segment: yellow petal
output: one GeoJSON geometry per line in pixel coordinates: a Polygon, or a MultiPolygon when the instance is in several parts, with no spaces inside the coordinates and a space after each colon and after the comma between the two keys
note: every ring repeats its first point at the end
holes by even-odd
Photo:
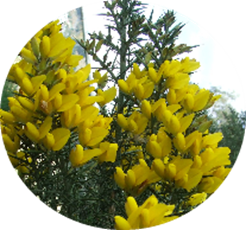
{"type": "Polygon", "coordinates": [[[20,53],[20,56],[26,60],[28,62],[32,64],[35,64],[37,61],[37,59],[33,53],[29,50],[25,48],[23,48],[20,53]]]}
{"type": "Polygon", "coordinates": [[[164,178],[165,166],[162,160],[160,159],[155,159],[152,164],[152,166],[155,171],[160,177],[164,178]]]}
{"type": "Polygon", "coordinates": [[[169,179],[173,179],[176,175],[177,172],[175,164],[170,163],[170,165],[169,163],[165,169],[166,175],[167,175],[169,179]]]}
{"type": "Polygon", "coordinates": [[[39,132],[35,125],[29,122],[27,122],[25,128],[25,134],[28,138],[34,142],[38,142],[39,138],[39,132]]]}
{"type": "Polygon", "coordinates": [[[118,84],[121,91],[127,94],[129,93],[129,89],[128,85],[124,80],[120,79],[119,81],[118,79],[118,84]]]}
{"type": "Polygon", "coordinates": [[[202,146],[204,147],[209,146],[213,146],[219,144],[217,143],[223,139],[223,136],[221,132],[216,133],[207,135],[204,138],[203,136],[203,141],[202,146]]]}
{"type": "Polygon", "coordinates": [[[84,155],[83,147],[80,145],[76,145],[76,148],[71,150],[69,157],[69,159],[73,167],[76,167],[81,165],[83,161],[84,155]]]}
{"type": "Polygon", "coordinates": [[[45,137],[43,141],[44,144],[46,148],[50,149],[54,146],[55,142],[55,140],[54,136],[50,133],[48,133],[45,137]]]}
{"type": "Polygon", "coordinates": [[[128,123],[126,119],[123,114],[118,114],[118,117],[117,122],[121,127],[122,128],[126,130],[128,125],[128,123]]]}
{"type": "Polygon", "coordinates": [[[132,214],[131,213],[135,212],[138,208],[138,206],[136,200],[135,201],[134,197],[131,197],[131,196],[127,198],[127,202],[125,203],[125,207],[126,213],[128,217],[132,214]]]}
{"type": "Polygon", "coordinates": [[[28,95],[31,95],[32,94],[34,89],[32,84],[30,80],[28,80],[30,79],[26,77],[24,78],[23,79],[21,85],[22,90],[28,95]]]}
{"type": "Polygon", "coordinates": [[[159,80],[157,76],[157,73],[154,68],[150,67],[148,71],[149,75],[150,78],[153,82],[158,83],[159,80]]]}
{"type": "Polygon", "coordinates": [[[83,164],[87,162],[93,158],[102,154],[102,151],[100,149],[96,148],[92,149],[89,149],[84,151],[84,153],[83,164]]]}
{"type": "Polygon", "coordinates": [[[181,125],[179,132],[185,132],[188,127],[189,127],[192,122],[195,115],[194,113],[192,114],[191,114],[180,119],[180,127],[181,125]]]}
{"type": "Polygon", "coordinates": [[[34,102],[33,104],[32,100],[28,99],[29,98],[19,96],[18,99],[18,100],[23,107],[28,110],[33,111],[34,109],[34,102]]]}
{"type": "Polygon", "coordinates": [[[87,128],[83,129],[83,130],[79,132],[79,137],[80,143],[84,146],[88,145],[87,144],[91,139],[92,132],[91,129],[87,128]]]}
{"type": "Polygon", "coordinates": [[[71,108],[75,105],[76,101],[77,103],[79,99],[79,96],[75,94],[71,94],[67,95],[62,95],[62,104],[57,110],[58,112],[62,112],[67,110],[71,108]]]}
{"type": "Polygon", "coordinates": [[[135,184],[136,180],[136,178],[135,174],[133,170],[129,169],[127,172],[127,175],[125,179],[126,184],[126,188],[128,189],[132,189],[135,184]]]}
{"type": "Polygon", "coordinates": [[[125,179],[126,175],[120,167],[116,167],[116,172],[114,174],[114,179],[117,184],[118,184],[121,189],[124,189],[125,187],[125,179]]]}
{"type": "Polygon", "coordinates": [[[40,126],[39,131],[40,135],[39,136],[39,140],[43,138],[47,135],[51,128],[52,124],[52,118],[49,116],[47,116],[44,121],[42,125],[40,126]]]}
{"type": "Polygon", "coordinates": [[[184,188],[188,191],[189,191],[198,185],[202,178],[202,173],[199,169],[191,168],[188,173],[188,181],[185,185],[184,188]]]}
{"type": "Polygon", "coordinates": [[[11,162],[11,163],[13,166],[14,167],[18,166],[20,164],[19,160],[14,157],[17,157],[16,154],[10,153],[12,152],[7,152],[8,154],[9,159],[11,162]]]}
{"type": "Polygon", "coordinates": [[[217,189],[222,183],[224,181],[219,178],[215,177],[206,177],[208,178],[203,178],[201,181],[201,182],[198,187],[198,191],[203,192],[210,193],[214,193],[217,189]]]}
{"type": "Polygon", "coordinates": [[[87,144],[87,146],[93,146],[97,144],[103,140],[108,133],[109,131],[107,129],[100,127],[94,127],[90,130],[92,131],[91,138],[87,144]]]}
{"type": "Polygon", "coordinates": [[[33,87],[33,92],[31,93],[35,93],[43,82],[46,80],[46,76],[44,75],[39,75],[41,76],[36,76],[31,78],[31,82],[33,87]]]}
{"type": "Polygon", "coordinates": [[[50,101],[60,92],[66,88],[66,85],[63,83],[59,83],[55,85],[51,88],[51,89],[49,93],[49,101],[50,101]]]}
{"type": "Polygon", "coordinates": [[[153,157],[157,158],[161,158],[162,156],[162,150],[160,145],[155,141],[149,141],[148,144],[148,150],[151,154],[153,157]]]}
{"type": "Polygon", "coordinates": [[[186,142],[185,138],[183,134],[179,132],[176,136],[173,141],[174,141],[175,146],[179,151],[183,152],[186,148],[186,142]]]}
{"type": "Polygon", "coordinates": [[[151,118],[151,106],[149,101],[145,100],[144,99],[141,103],[141,110],[144,115],[149,119],[151,118]]]}
{"type": "Polygon", "coordinates": [[[58,128],[54,130],[50,133],[54,136],[55,142],[55,143],[52,147],[53,151],[57,151],[63,148],[65,144],[66,144],[70,136],[70,130],[65,128],[58,128]]]}
{"type": "Polygon", "coordinates": [[[99,112],[99,109],[93,106],[89,106],[87,107],[83,109],[82,108],[81,115],[81,121],[83,121],[89,119],[93,121],[97,116],[99,112]]]}
{"type": "Polygon", "coordinates": [[[179,132],[181,132],[180,127],[181,127],[180,123],[178,119],[175,115],[172,115],[170,119],[170,121],[168,125],[168,129],[171,133],[175,134],[179,132]]]}
{"type": "Polygon", "coordinates": [[[12,141],[10,137],[6,134],[2,134],[3,141],[6,149],[9,153],[10,152],[15,153],[17,151],[18,147],[14,142],[15,141],[12,141]]]}
{"type": "Polygon", "coordinates": [[[205,201],[207,197],[207,194],[204,192],[200,193],[197,193],[192,195],[189,199],[188,204],[192,206],[195,206],[205,201]]]}
{"type": "Polygon", "coordinates": [[[118,230],[131,230],[132,228],[127,220],[126,221],[123,217],[119,216],[116,216],[114,217],[115,221],[115,229],[118,230]]]}
{"type": "Polygon", "coordinates": [[[194,96],[194,101],[195,99],[193,110],[196,111],[202,110],[207,104],[210,96],[210,91],[208,90],[200,90],[199,93],[194,96]]]}
{"type": "Polygon", "coordinates": [[[50,39],[49,37],[45,35],[45,37],[44,35],[40,44],[40,51],[42,56],[45,57],[49,54],[50,50],[50,39]]]}
{"type": "Polygon", "coordinates": [[[140,228],[145,228],[150,227],[150,211],[147,209],[143,209],[141,213],[140,214],[140,228]]]}
{"type": "Polygon", "coordinates": [[[56,110],[57,110],[61,107],[63,102],[62,99],[63,98],[61,94],[59,93],[57,94],[56,94],[55,98],[53,100],[53,104],[56,110]]]}

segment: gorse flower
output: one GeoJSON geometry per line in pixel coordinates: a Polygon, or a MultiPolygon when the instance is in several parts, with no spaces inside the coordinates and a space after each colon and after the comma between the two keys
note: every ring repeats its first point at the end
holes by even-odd
{"type": "Polygon", "coordinates": [[[127,198],[127,203],[126,201],[125,207],[128,218],[127,220],[120,216],[115,216],[115,229],[120,230],[126,230],[144,228],[150,227],[162,224],[167,222],[176,218],[175,216],[170,217],[166,217],[172,214],[172,213],[175,207],[174,205],[166,205],[162,203],[158,203],[158,199],[153,195],[152,195],[140,206],[137,205],[136,200],[132,197],[131,196],[127,198]]]}
{"type": "MultiPolygon", "coordinates": [[[[82,145],[80,150],[73,151],[70,155],[71,163],[74,167],[78,167],[98,155],[105,154],[100,157],[100,161],[114,161],[117,148],[117,144],[110,145],[109,151],[105,147],[103,151],[99,148],[84,150],[84,156],[81,160],[82,151],[83,147],[98,145],[105,137],[108,133],[109,124],[113,120],[99,115],[99,110],[92,105],[97,102],[103,105],[111,101],[115,96],[116,92],[115,88],[104,92],[100,89],[100,95],[96,96],[90,96],[90,94],[95,88],[90,85],[98,81],[98,79],[88,80],[91,69],[89,65],[74,72],[72,68],[78,65],[78,61],[83,57],[71,54],[75,43],[71,38],[66,38],[60,33],[61,25],[56,21],[51,23],[38,32],[26,45],[20,52],[22,59],[19,63],[14,64],[9,72],[8,79],[16,83],[20,88],[17,96],[9,99],[10,112],[1,110],[2,130],[9,130],[13,125],[18,132],[12,129],[2,136],[7,150],[12,156],[16,155],[25,137],[35,145],[41,145],[50,151],[61,151],[66,145],[72,134],[72,129],[76,127],[82,145]]],[[[30,172],[30,169],[24,172],[30,172]]]]}
{"type": "MultiPolygon", "coordinates": [[[[10,160],[25,183],[42,199],[51,207],[72,218],[89,224],[110,223],[104,228],[115,228],[119,230],[125,230],[145,228],[165,223],[181,216],[203,202],[219,187],[230,171],[230,148],[221,146],[222,132],[210,133],[211,122],[206,115],[206,111],[221,97],[191,82],[196,70],[200,67],[200,63],[188,57],[177,59],[176,55],[191,51],[192,47],[174,44],[182,26],[173,26],[175,16],[169,11],[156,24],[139,17],[135,11],[136,20],[132,23],[132,17],[125,20],[123,30],[130,29],[127,33],[119,32],[128,35],[129,42],[120,37],[118,45],[112,43],[109,36],[93,33],[88,41],[77,41],[85,50],[101,67],[93,72],[90,64],[75,70],[83,56],[73,54],[73,49],[76,43],[72,38],[67,38],[61,33],[62,25],[57,21],[52,22],[36,33],[19,53],[20,61],[12,65],[6,78],[18,87],[13,96],[8,98],[9,111],[0,110],[0,118],[3,141],[10,160]],[[101,46],[108,46],[107,53],[100,59],[101,46]],[[150,38],[148,43],[144,44],[144,39],[137,37],[142,33],[150,38]],[[112,50],[116,56],[112,63],[107,60],[112,50]],[[143,41],[143,46],[138,51],[136,44],[140,45],[139,41],[143,41]]],[[[106,15],[114,18],[118,25],[109,29],[118,30],[121,24],[116,16],[121,13],[113,10],[124,8],[124,12],[132,12],[131,7],[138,3],[134,1],[119,0],[111,3],[105,1],[105,7],[111,12],[106,15]]]]}

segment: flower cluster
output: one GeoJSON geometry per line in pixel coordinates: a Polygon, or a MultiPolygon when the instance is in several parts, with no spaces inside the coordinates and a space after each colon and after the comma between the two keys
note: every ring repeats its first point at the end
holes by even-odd
{"type": "MultiPolygon", "coordinates": [[[[155,68],[154,63],[150,63],[147,69],[140,70],[138,65],[134,64],[131,72],[126,80],[119,80],[118,83],[121,91],[139,106],[130,112],[125,109],[123,114],[118,114],[117,122],[122,129],[126,134],[126,139],[136,148],[145,146],[138,163],[127,168],[123,165],[116,168],[116,172],[114,178],[118,185],[129,194],[136,196],[149,187],[154,187],[156,191],[161,190],[160,195],[165,197],[165,191],[162,187],[169,186],[178,189],[184,189],[189,193],[191,193],[189,201],[185,202],[186,205],[196,206],[204,201],[208,194],[212,194],[220,185],[228,174],[231,169],[225,167],[231,164],[229,157],[230,151],[229,147],[217,147],[223,137],[221,132],[209,134],[209,128],[212,123],[206,119],[202,112],[211,107],[215,101],[219,99],[220,95],[215,96],[208,90],[199,88],[198,85],[190,83],[190,78],[191,72],[199,68],[200,64],[194,60],[190,60],[188,57],[180,61],[176,60],[168,61],[167,59],[159,68],[155,68]],[[128,170],[123,171],[124,167],[128,170]],[[142,159],[146,159],[147,163],[142,159]]],[[[144,224],[139,220],[134,219],[136,227],[129,216],[128,222],[119,217],[116,217],[116,229],[126,229],[150,226],[154,226],[155,224],[150,225],[144,224]]],[[[151,218],[146,216],[145,221],[151,218]]]]}
{"type": "Polygon", "coordinates": [[[71,53],[76,42],[70,38],[65,38],[61,32],[61,24],[55,21],[46,26],[35,35],[25,46],[20,53],[21,60],[12,66],[8,75],[8,79],[19,86],[18,92],[15,92],[15,97],[8,98],[9,102],[10,111],[6,111],[0,110],[2,133],[5,146],[11,161],[16,168],[24,173],[29,173],[31,169],[31,160],[27,151],[31,151],[33,145],[39,146],[45,152],[56,152],[62,150],[72,136],[77,133],[79,137],[77,144],[71,151],[69,158],[73,167],[77,167],[83,165],[91,159],[97,157],[100,162],[107,161],[114,162],[116,157],[117,143],[101,142],[108,134],[112,118],[107,118],[101,115],[99,109],[93,104],[97,103],[102,106],[111,101],[116,95],[116,89],[113,87],[104,91],[99,88],[93,97],[91,94],[96,88],[91,84],[96,83],[101,79],[89,80],[89,75],[91,71],[90,64],[76,71],[74,69],[83,57],[71,53]],[[22,144],[27,143],[28,138],[30,147],[23,150],[22,144]]]}
{"type": "MultiPolygon", "coordinates": [[[[213,105],[220,96],[214,95],[209,90],[200,88],[191,82],[191,75],[200,67],[200,63],[187,57],[181,60],[169,59],[160,64],[151,61],[142,68],[141,64],[134,63],[126,79],[120,77],[116,78],[107,73],[103,74],[97,69],[93,74],[93,80],[90,76],[91,70],[90,65],[74,70],[83,56],[72,54],[75,41],[70,38],[65,38],[61,32],[61,25],[56,20],[43,28],[27,43],[20,53],[21,60],[11,67],[7,79],[18,86],[15,96],[8,98],[10,111],[0,110],[1,127],[3,139],[8,155],[14,167],[22,174],[31,176],[42,175],[54,166],[59,167],[50,174],[55,177],[58,172],[63,172],[66,176],[75,171],[71,178],[83,177],[87,182],[88,176],[83,170],[86,164],[94,161],[98,165],[105,167],[106,175],[100,175],[112,181],[114,186],[112,197],[119,191],[118,197],[126,199],[125,208],[127,219],[119,215],[112,205],[112,216],[115,216],[115,228],[119,230],[126,230],[150,227],[164,223],[179,217],[186,208],[191,209],[201,203],[218,188],[228,174],[230,170],[227,166],[231,164],[229,157],[230,148],[218,146],[223,137],[222,133],[208,133],[212,122],[207,120],[204,112],[213,105]],[[174,199],[172,194],[178,191],[183,191],[177,194],[186,194],[181,198],[174,199]],[[105,105],[114,100],[114,105],[111,112],[105,105]],[[146,198],[139,207],[136,200],[141,196],[146,198]],[[116,84],[112,87],[108,87],[107,81],[111,79],[116,84]],[[149,196],[150,192],[156,195],[149,196]]],[[[91,182],[90,192],[96,188],[97,182],[91,182]]],[[[104,41],[100,40],[96,49],[96,53],[104,41]]],[[[100,170],[96,169],[93,173],[100,174],[100,170]]],[[[83,193],[84,184],[79,187],[83,193]]]]}
{"type": "Polygon", "coordinates": [[[175,207],[174,205],[166,205],[162,203],[158,203],[158,199],[153,195],[152,195],[140,206],[138,206],[134,197],[128,197],[125,206],[125,208],[128,218],[127,220],[124,218],[120,216],[115,216],[115,228],[118,230],[126,230],[144,228],[150,227],[165,223],[177,218],[176,216],[168,217],[173,211],[175,207]]]}
{"type": "MultiPolygon", "coordinates": [[[[131,135],[139,135],[147,138],[146,149],[146,153],[151,155],[154,158],[149,171],[153,171],[165,181],[174,181],[177,187],[181,187],[189,191],[199,185],[199,190],[209,193],[213,193],[223,181],[229,170],[223,167],[230,164],[229,156],[230,150],[228,147],[218,147],[218,142],[223,138],[222,133],[208,134],[208,128],[212,124],[202,120],[197,112],[204,110],[212,106],[219,96],[214,96],[209,90],[203,89],[199,89],[197,85],[189,83],[189,72],[195,70],[200,66],[198,62],[186,58],[180,61],[175,60],[171,61],[165,61],[157,71],[153,68],[153,63],[149,64],[149,69],[140,71],[139,66],[135,64],[131,73],[126,81],[120,80],[118,81],[120,89],[135,100],[139,101],[140,107],[138,111],[133,111],[128,118],[122,114],[118,114],[118,124],[131,135]],[[221,166],[225,171],[223,175],[218,176],[214,170],[221,166]],[[201,120],[200,129],[192,128],[197,120],[201,120]],[[166,99],[162,97],[161,92],[157,91],[159,89],[167,92],[166,99]],[[149,85],[145,95],[145,84],[149,85]],[[156,93],[159,96],[155,101],[156,93]],[[140,93],[143,96],[139,97],[140,93]]],[[[134,166],[131,171],[129,169],[125,176],[118,167],[116,181],[123,188],[123,179],[118,179],[125,177],[126,181],[133,177],[134,166]]],[[[147,170],[145,175],[150,174],[147,170]]],[[[141,178],[143,174],[140,172],[141,178]]]]}

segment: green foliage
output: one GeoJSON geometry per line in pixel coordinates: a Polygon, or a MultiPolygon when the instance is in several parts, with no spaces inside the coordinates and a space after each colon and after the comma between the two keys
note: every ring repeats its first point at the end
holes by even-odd
{"type": "Polygon", "coordinates": [[[9,81],[6,81],[6,82],[3,89],[1,100],[1,109],[6,110],[4,111],[8,111],[9,109],[8,101],[8,97],[12,97],[14,95],[13,91],[16,89],[16,85],[9,81]]]}
{"type": "Polygon", "coordinates": [[[234,163],[235,163],[241,148],[245,131],[246,115],[246,111],[239,113],[233,108],[229,106],[229,112],[224,112],[222,113],[224,122],[221,122],[221,119],[213,119],[213,123],[211,127],[211,132],[220,131],[222,132],[224,137],[220,143],[220,146],[226,146],[230,147],[231,151],[230,158],[232,163],[230,167],[233,167],[234,163]]]}
{"type": "Polygon", "coordinates": [[[237,100],[237,96],[235,92],[228,92],[224,91],[217,87],[212,87],[211,90],[214,94],[218,93],[222,95],[220,99],[211,109],[208,114],[208,120],[212,120],[212,124],[210,130],[213,132],[218,132],[218,131],[222,132],[224,137],[219,145],[222,146],[226,146],[230,147],[231,151],[230,158],[232,163],[230,167],[234,167],[233,166],[237,158],[241,148],[245,131],[246,115],[246,111],[239,112],[235,109],[232,106],[235,100],[237,100]]]}

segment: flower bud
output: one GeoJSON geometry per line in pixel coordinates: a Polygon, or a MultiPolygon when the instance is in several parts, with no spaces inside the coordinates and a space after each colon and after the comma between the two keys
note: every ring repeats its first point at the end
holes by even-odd
{"type": "Polygon", "coordinates": [[[125,209],[128,217],[132,214],[131,213],[135,212],[138,208],[138,206],[136,200],[132,197],[131,196],[127,198],[127,201],[125,205],[125,209]]]}
{"type": "Polygon", "coordinates": [[[157,83],[159,79],[157,78],[157,74],[154,68],[150,67],[148,71],[150,79],[155,83],[157,83]]]}
{"type": "Polygon", "coordinates": [[[157,158],[161,158],[162,156],[162,151],[161,146],[155,141],[151,141],[151,139],[148,143],[148,151],[150,152],[153,157],[157,158]]]}
{"type": "Polygon", "coordinates": [[[126,179],[125,177],[126,187],[128,189],[132,189],[134,186],[136,181],[136,177],[134,171],[130,169],[127,171],[126,179]]]}
{"type": "Polygon", "coordinates": [[[155,159],[152,164],[153,168],[158,175],[163,178],[164,178],[165,172],[165,166],[162,160],[160,159],[155,159]]]}
{"type": "Polygon", "coordinates": [[[17,148],[20,146],[16,145],[15,141],[12,141],[10,137],[6,134],[2,134],[3,141],[6,149],[9,153],[10,152],[14,153],[19,149],[17,148]]]}
{"type": "Polygon", "coordinates": [[[125,179],[126,175],[120,167],[116,167],[116,173],[114,173],[114,179],[121,189],[125,189],[125,179]]]}
{"type": "Polygon", "coordinates": [[[50,133],[48,133],[44,139],[43,142],[45,146],[47,149],[51,149],[54,145],[55,144],[55,140],[54,136],[50,133]]]}
{"type": "Polygon", "coordinates": [[[149,119],[151,118],[151,106],[149,101],[145,100],[143,100],[141,104],[141,110],[144,115],[149,119]]]}
{"type": "Polygon", "coordinates": [[[34,36],[31,40],[31,44],[32,50],[35,56],[38,58],[39,54],[39,47],[40,39],[34,36]]]}
{"type": "Polygon", "coordinates": [[[181,150],[181,152],[185,150],[186,146],[186,141],[184,135],[182,133],[178,133],[175,138],[174,141],[175,145],[180,152],[181,150]]]}
{"type": "Polygon", "coordinates": [[[167,164],[169,165],[165,168],[166,170],[165,169],[166,174],[169,179],[173,179],[176,175],[177,172],[175,164],[169,163],[171,164],[167,164]]]}
{"type": "Polygon", "coordinates": [[[146,228],[150,226],[150,213],[149,209],[143,209],[141,213],[140,214],[140,228],[146,228]]]}
{"type": "Polygon", "coordinates": [[[34,89],[32,84],[30,80],[28,80],[30,79],[26,77],[24,78],[23,79],[21,85],[22,90],[27,94],[30,95],[32,94],[34,89]]]}
{"type": "Polygon", "coordinates": [[[128,85],[124,80],[120,79],[119,81],[118,79],[118,84],[121,91],[127,94],[129,94],[129,89],[128,85]]]}
{"type": "Polygon", "coordinates": [[[39,132],[35,125],[29,122],[27,122],[25,128],[25,135],[31,140],[36,143],[38,142],[39,138],[39,132]]]}
{"type": "Polygon", "coordinates": [[[83,147],[80,145],[76,145],[76,148],[71,150],[69,157],[69,159],[73,167],[81,166],[79,165],[82,163],[84,156],[83,151],[83,147]]]}
{"type": "Polygon", "coordinates": [[[42,56],[44,57],[48,56],[48,55],[50,51],[50,47],[51,49],[50,44],[50,38],[47,36],[43,36],[42,40],[40,44],[40,51],[42,56]]]}
{"type": "Polygon", "coordinates": [[[128,221],[123,218],[124,217],[118,216],[116,216],[114,217],[115,221],[115,226],[114,226],[116,230],[130,230],[132,229],[128,221]]]}
{"type": "Polygon", "coordinates": [[[118,117],[117,122],[121,127],[122,128],[126,130],[127,130],[128,123],[126,119],[123,114],[118,114],[118,117]]]}
{"type": "Polygon", "coordinates": [[[171,119],[170,117],[170,121],[168,125],[168,128],[171,133],[175,134],[179,131],[180,127],[180,123],[178,119],[175,115],[172,115],[171,119]]]}
{"type": "Polygon", "coordinates": [[[20,53],[20,56],[26,60],[28,62],[32,64],[35,64],[37,61],[37,59],[31,51],[25,48],[23,48],[20,53]]]}

